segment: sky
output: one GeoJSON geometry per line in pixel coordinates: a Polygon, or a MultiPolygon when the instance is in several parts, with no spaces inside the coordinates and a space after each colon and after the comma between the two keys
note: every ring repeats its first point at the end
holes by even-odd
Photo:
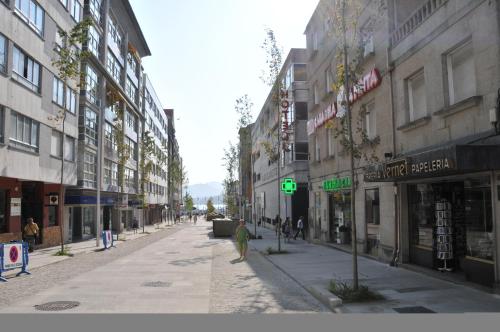
{"type": "Polygon", "coordinates": [[[305,47],[304,30],[319,0],[130,0],[152,54],[143,60],[143,65],[164,108],[174,108],[176,132],[182,158],[187,171],[190,184],[214,182],[222,182],[226,174],[222,160],[224,152],[230,141],[237,143],[237,115],[234,109],[236,99],[248,93],[254,104],[253,111],[255,120],[269,92],[269,88],[259,79],[265,67],[266,54],[261,47],[266,37],[265,27],[273,29],[283,50],[283,61],[291,48],[305,47]]]}

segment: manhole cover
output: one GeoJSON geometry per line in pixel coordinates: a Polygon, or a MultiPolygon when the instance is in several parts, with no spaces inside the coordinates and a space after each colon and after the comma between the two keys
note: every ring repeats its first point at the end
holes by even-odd
{"type": "Polygon", "coordinates": [[[60,311],[69,310],[79,306],[81,302],[69,301],[57,301],[55,302],[51,302],[39,305],[35,305],[35,309],[41,311],[60,311]]]}
{"type": "Polygon", "coordinates": [[[148,282],[143,284],[144,287],[163,288],[166,288],[171,286],[171,283],[169,282],[155,281],[153,282],[148,282]]]}
{"type": "Polygon", "coordinates": [[[392,309],[399,313],[405,314],[418,313],[435,313],[435,312],[425,307],[419,306],[413,306],[415,307],[410,307],[394,308],[392,309]]]}

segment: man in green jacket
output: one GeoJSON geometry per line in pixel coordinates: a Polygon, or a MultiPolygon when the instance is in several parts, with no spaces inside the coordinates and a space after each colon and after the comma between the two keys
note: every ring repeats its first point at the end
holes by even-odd
{"type": "Polygon", "coordinates": [[[246,228],[244,220],[240,220],[240,224],[237,228],[235,234],[236,240],[238,245],[238,249],[240,253],[240,260],[246,260],[247,253],[248,247],[248,241],[250,237],[250,233],[248,229],[246,228]]]}

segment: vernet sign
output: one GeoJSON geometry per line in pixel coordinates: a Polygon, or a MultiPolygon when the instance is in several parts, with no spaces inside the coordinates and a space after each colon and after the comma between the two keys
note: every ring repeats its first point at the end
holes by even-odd
{"type": "MultiPolygon", "coordinates": [[[[346,111],[341,105],[342,101],[345,100],[345,93],[342,87],[337,97],[337,101],[332,103],[325,109],[318,114],[317,114],[315,118],[308,121],[307,127],[308,135],[312,135],[316,130],[322,126],[328,121],[334,118],[341,118],[345,115],[346,111]]],[[[360,99],[366,94],[380,86],[382,82],[382,78],[378,69],[374,68],[367,74],[356,84],[351,89],[349,93],[349,103],[352,104],[360,99]]]]}

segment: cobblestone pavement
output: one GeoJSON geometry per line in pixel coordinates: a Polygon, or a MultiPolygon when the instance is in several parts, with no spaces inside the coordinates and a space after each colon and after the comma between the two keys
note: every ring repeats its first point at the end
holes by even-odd
{"type": "Polygon", "coordinates": [[[56,263],[30,270],[32,275],[9,279],[9,283],[0,283],[0,310],[11,303],[21,301],[26,298],[35,296],[38,293],[51,288],[59,284],[84,273],[90,271],[133,253],[139,249],[172,235],[185,227],[181,225],[176,228],[171,228],[131,241],[126,241],[117,247],[105,252],[94,252],[80,255],[76,255],[72,258],[56,263]]]}
{"type": "Polygon", "coordinates": [[[303,313],[326,312],[330,311],[292,280],[276,268],[254,249],[250,251],[246,262],[235,262],[239,256],[233,242],[229,240],[225,240],[213,247],[212,276],[210,294],[210,313],[303,313]]]}

